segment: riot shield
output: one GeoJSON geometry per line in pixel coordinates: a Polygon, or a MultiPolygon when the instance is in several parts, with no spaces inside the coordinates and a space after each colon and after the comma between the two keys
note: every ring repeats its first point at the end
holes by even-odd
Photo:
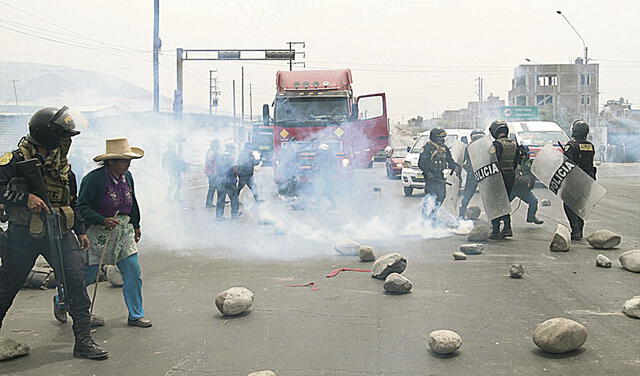
{"type": "Polygon", "coordinates": [[[562,201],[580,217],[585,220],[596,205],[606,195],[606,189],[598,183],[561,152],[548,143],[537,154],[531,168],[531,172],[554,193],[560,197],[562,201]]]}
{"type": "MultiPolygon", "coordinates": [[[[446,197],[443,205],[445,209],[455,216],[457,216],[458,198],[461,185],[461,179],[455,173],[446,176],[447,185],[446,186],[446,197]]],[[[458,140],[455,140],[450,149],[451,154],[453,159],[458,165],[462,166],[464,156],[465,144],[458,140]]]]}
{"type": "Polygon", "coordinates": [[[497,163],[498,161],[493,143],[493,139],[489,134],[469,144],[467,149],[480,193],[485,212],[489,220],[510,214],[511,208],[503,178],[497,163]]]}

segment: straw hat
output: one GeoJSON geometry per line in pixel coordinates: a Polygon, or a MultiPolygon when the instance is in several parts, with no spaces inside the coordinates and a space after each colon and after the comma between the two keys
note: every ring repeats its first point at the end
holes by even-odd
{"type": "Polygon", "coordinates": [[[106,153],[97,156],[92,159],[96,162],[112,159],[138,159],[144,157],[144,152],[142,149],[135,147],[130,147],[127,138],[121,137],[123,138],[114,138],[106,140],[106,153]]]}

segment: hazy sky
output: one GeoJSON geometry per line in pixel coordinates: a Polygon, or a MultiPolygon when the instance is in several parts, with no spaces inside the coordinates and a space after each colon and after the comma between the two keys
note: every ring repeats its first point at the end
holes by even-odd
{"type": "MultiPolygon", "coordinates": [[[[586,40],[591,56],[600,63],[600,105],[610,98],[627,97],[640,108],[640,1],[497,0],[487,1],[271,0],[160,0],[162,49],[161,68],[161,94],[171,97],[175,86],[175,48],[285,48],[288,41],[305,41],[307,68],[352,68],[356,94],[387,92],[390,116],[396,119],[420,114],[427,117],[444,110],[465,107],[468,101],[476,99],[475,77],[484,77],[485,95],[492,93],[506,99],[515,67],[527,58],[540,63],[569,63],[582,53],[582,43],[555,10],[561,9],[586,40]]],[[[0,0],[0,60],[39,62],[105,72],[131,81],[150,90],[152,81],[151,58],[153,11],[153,0],[45,0],[0,0]],[[77,44],[94,46],[89,49],[58,44],[7,30],[7,20],[22,31],[25,24],[39,28],[38,34],[54,35],[77,44]],[[45,20],[64,27],[59,29],[45,20]]],[[[248,82],[252,82],[254,115],[260,112],[260,105],[273,100],[276,69],[288,69],[285,62],[186,62],[185,103],[208,106],[208,69],[217,69],[222,92],[220,112],[231,113],[231,81],[236,78],[239,99],[240,66],[245,65],[248,104],[248,82]]]]}

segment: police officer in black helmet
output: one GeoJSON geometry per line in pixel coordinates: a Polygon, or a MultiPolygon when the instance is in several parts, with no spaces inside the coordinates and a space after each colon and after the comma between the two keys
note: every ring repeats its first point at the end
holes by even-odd
{"type": "MultiPolygon", "coordinates": [[[[498,161],[498,165],[503,179],[508,196],[510,197],[515,180],[516,174],[516,168],[523,157],[522,150],[515,141],[508,138],[509,131],[507,123],[503,121],[493,121],[490,126],[490,133],[495,140],[493,144],[498,161]]],[[[491,239],[501,239],[513,236],[511,224],[511,216],[508,214],[492,220],[492,228],[491,239]]]]}
{"type": "MultiPolygon", "coordinates": [[[[564,153],[567,157],[594,179],[596,179],[596,168],[593,162],[595,153],[595,149],[593,144],[586,139],[589,132],[589,126],[587,122],[583,120],[576,120],[572,126],[572,139],[563,147],[564,153]]],[[[584,220],[580,217],[565,204],[564,209],[570,224],[572,240],[578,240],[582,239],[583,235],[584,220]]]]}
{"type": "Polygon", "coordinates": [[[89,243],[76,203],[77,186],[75,178],[67,159],[72,137],[81,133],[75,129],[82,116],[75,115],[66,107],[41,109],[34,114],[29,123],[29,135],[20,141],[17,150],[4,154],[0,159],[0,201],[5,207],[9,219],[8,232],[8,248],[0,270],[0,325],[38,256],[42,254],[52,266],[59,265],[58,256],[54,249],[50,249],[41,215],[43,211],[57,210],[60,214],[60,227],[63,233],[61,241],[63,269],[66,281],[66,289],[70,314],[73,319],[73,330],[75,337],[74,356],[98,360],[106,359],[109,355],[95,343],[90,334],[90,300],[86,292],[83,273],[84,261],[80,248],[87,250],[89,243]],[[35,158],[39,161],[47,196],[45,200],[31,192],[32,188],[17,167],[17,163],[35,158]],[[51,203],[50,208],[44,201],[51,203]]]}
{"type": "MultiPolygon", "coordinates": [[[[425,194],[435,196],[436,207],[440,206],[446,197],[446,181],[444,175],[443,170],[448,168],[460,175],[461,168],[453,159],[449,149],[445,144],[447,134],[445,130],[441,128],[433,128],[430,132],[429,139],[425,145],[419,157],[418,164],[419,168],[423,171],[425,182],[425,194]]],[[[432,211],[428,213],[423,212],[423,215],[427,217],[431,215],[432,211]]]]}

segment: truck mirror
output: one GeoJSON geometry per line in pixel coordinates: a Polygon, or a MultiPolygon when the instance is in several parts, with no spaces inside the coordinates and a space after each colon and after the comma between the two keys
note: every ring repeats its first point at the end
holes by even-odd
{"type": "Polygon", "coordinates": [[[357,101],[356,103],[352,103],[351,108],[351,115],[350,120],[354,121],[359,119],[358,118],[359,109],[357,101]]]}
{"type": "Polygon", "coordinates": [[[269,126],[270,120],[269,105],[267,104],[263,104],[263,119],[262,119],[264,127],[265,126],[269,126]]]}

